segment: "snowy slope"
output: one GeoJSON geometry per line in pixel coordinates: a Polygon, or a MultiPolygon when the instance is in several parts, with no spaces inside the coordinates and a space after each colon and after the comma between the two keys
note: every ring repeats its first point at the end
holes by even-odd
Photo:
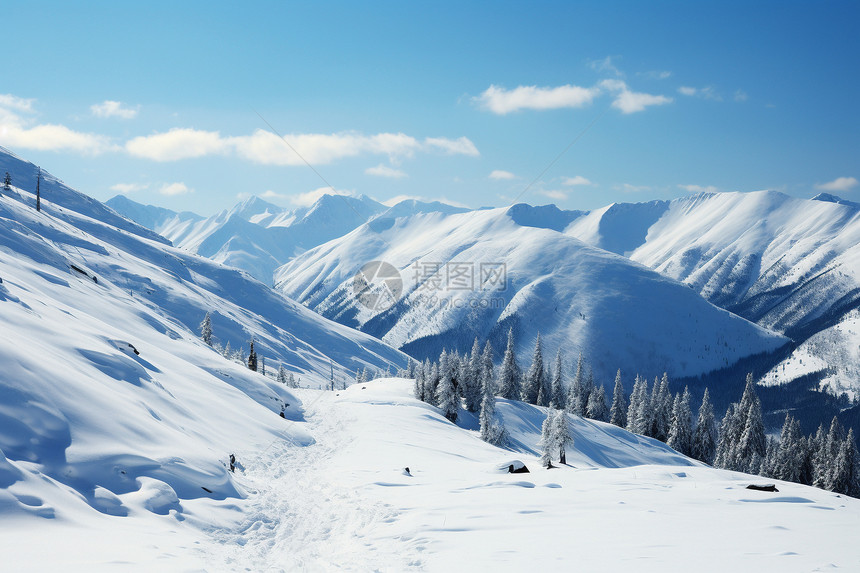
{"type": "Polygon", "coordinates": [[[625,205],[617,204],[588,214],[572,222],[565,232],[591,244],[620,253],[690,286],[713,303],[768,328],[787,334],[802,346],[795,355],[769,372],[768,383],[784,383],[826,367],[830,372],[823,386],[837,391],[858,389],[856,345],[851,338],[838,334],[849,313],[860,305],[860,205],[825,193],[810,200],[792,198],[774,191],[761,192],[700,194],[672,201],[625,205]]]}
{"type": "Polygon", "coordinates": [[[568,466],[544,471],[535,455],[545,409],[499,400],[498,410],[521,451],[504,451],[480,441],[475,433],[450,423],[435,409],[410,397],[411,381],[375,380],[337,394],[299,391],[308,409],[308,430],[317,440],[309,448],[282,447],[250,462],[244,478],[260,495],[248,501],[247,515],[239,534],[224,527],[205,548],[224,569],[432,571],[730,571],[795,572],[819,570],[851,571],[860,560],[860,550],[852,540],[860,524],[860,501],[801,485],[777,482],[779,493],[750,492],[744,486],[762,479],[706,467],[682,457],[661,443],[633,435],[615,427],[570,416],[574,445],[568,448],[568,466]],[[519,459],[532,471],[527,474],[508,474],[498,470],[519,459]]]}
{"type": "MultiPolygon", "coordinates": [[[[9,528],[2,531],[4,555],[15,545],[33,548],[34,539],[44,545],[44,536],[13,540],[7,533],[29,526],[31,533],[49,527],[61,528],[62,546],[72,551],[104,543],[111,559],[131,561],[145,570],[154,569],[162,547],[199,538],[201,529],[238,514],[234,501],[249,494],[226,469],[228,454],[263,450],[278,440],[304,445],[313,440],[296,422],[302,420],[301,400],[271,378],[279,364],[298,375],[304,385],[327,384],[331,367],[338,382],[352,378],[355,368],[403,367],[407,357],[373,338],[324,319],[242,273],[167,245],[163,239],[47,176],[42,185],[42,212],[35,211],[35,197],[25,188],[0,193],[0,443],[0,514],[9,528]],[[242,347],[254,336],[258,353],[268,359],[269,377],[226,359],[198,339],[198,326],[206,312],[211,312],[216,341],[242,347]],[[152,545],[140,544],[132,554],[121,549],[140,538],[153,538],[152,545]],[[195,531],[170,535],[186,521],[195,531]]],[[[16,185],[25,186],[33,166],[8,154],[2,158],[16,185]]],[[[42,565],[6,559],[3,563],[12,570],[45,570],[42,565]]],[[[42,556],[64,560],[62,553],[42,556]]]]}
{"type": "Polygon", "coordinates": [[[619,367],[631,377],[637,372],[653,377],[666,371],[671,377],[690,376],[724,367],[744,357],[774,350],[787,340],[709,304],[689,288],[615,254],[589,246],[556,230],[565,226],[563,211],[537,212],[526,205],[456,214],[426,213],[397,218],[379,217],[343,237],[303,254],[277,271],[276,287],[329,318],[358,327],[418,357],[437,355],[444,347],[468,351],[475,336],[493,341],[499,360],[509,325],[514,327],[520,360],[527,366],[537,332],[541,333],[547,357],[561,347],[570,362],[581,352],[590,360],[600,381],[610,383],[619,367]],[[370,261],[386,261],[399,271],[404,290],[393,307],[367,308],[355,294],[354,275],[370,261]],[[482,280],[481,265],[503,265],[506,272],[505,286],[482,280]],[[450,276],[463,267],[474,272],[474,282],[465,287],[450,276]],[[433,278],[425,268],[433,263],[442,265],[433,278]]]}
{"type": "Polygon", "coordinates": [[[823,194],[814,200],[792,198],[775,191],[701,194],[672,201],[612,206],[575,221],[566,232],[594,245],[628,254],[631,259],[688,284],[710,301],[767,327],[801,339],[838,321],[840,316],[860,303],[860,267],[856,264],[860,251],[860,207],[823,194]],[[625,225],[612,227],[610,214],[621,210],[629,215],[625,225]],[[625,245],[618,249],[609,247],[614,241],[625,245]]]}
{"type": "Polygon", "coordinates": [[[383,205],[365,196],[356,197],[324,195],[311,206],[292,210],[285,210],[254,196],[229,209],[207,218],[190,213],[177,213],[150,205],[142,205],[122,196],[113,197],[106,204],[126,217],[164,236],[176,246],[246,271],[265,284],[271,284],[273,270],[297,254],[344,234],[386,209],[383,205]]]}

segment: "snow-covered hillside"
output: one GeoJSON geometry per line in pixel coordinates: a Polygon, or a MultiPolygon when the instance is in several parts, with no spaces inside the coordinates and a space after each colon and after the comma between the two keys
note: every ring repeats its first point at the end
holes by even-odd
{"type": "Polygon", "coordinates": [[[572,362],[580,351],[588,358],[601,382],[610,383],[618,367],[631,376],[635,371],[652,377],[667,371],[671,377],[691,376],[732,365],[743,357],[775,350],[787,340],[708,303],[689,288],[615,254],[589,246],[558,231],[567,225],[563,211],[519,205],[513,207],[455,214],[425,213],[403,217],[378,217],[345,236],[303,254],[277,271],[276,287],[325,316],[358,327],[418,357],[435,356],[444,348],[468,351],[475,336],[493,341],[499,360],[509,325],[514,328],[521,360],[528,360],[538,331],[550,356],[560,347],[572,362]],[[393,306],[370,308],[356,295],[354,277],[364,264],[381,260],[398,269],[403,293],[392,298],[393,306]]]}
{"type": "Polygon", "coordinates": [[[325,194],[310,206],[287,211],[257,197],[252,197],[227,210],[207,218],[191,213],[179,213],[149,205],[142,205],[120,195],[108,200],[107,205],[126,217],[164,236],[176,246],[248,272],[263,283],[271,284],[273,270],[301,252],[347,233],[377,214],[386,210],[385,206],[366,196],[355,197],[325,194]]]}
{"type": "Polygon", "coordinates": [[[338,384],[351,379],[356,368],[392,369],[405,364],[406,356],[373,338],[324,319],[241,272],[169,246],[163,238],[123,218],[43,172],[40,183],[41,211],[35,211],[35,166],[4,152],[0,168],[13,176],[12,191],[0,191],[0,509],[5,566],[12,570],[45,570],[41,559],[67,561],[61,546],[80,558],[77,569],[92,561],[94,549],[111,556],[102,565],[124,561],[152,571],[159,545],[185,541],[186,533],[170,534],[187,521],[196,537],[236,512],[234,501],[249,494],[227,469],[228,454],[255,451],[284,440],[300,446],[313,440],[302,428],[302,402],[272,376],[280,364],[298,376],[305,385],[326,385],[332,370],[338,384]],[[269,377],[225,358],[200,340],[197,328],[206,312],[211,312],[215,342],[241,347],[254,337],[258,354],[268,360],[269,377]],[[61,531],[50,553],[43,546],[51,526],[61,531]],[[138,544],[138,553],[123,552],[131,544],[138,544]],[[9,556],[12,548],[29,552],[9,556]]]}
{"type": "Polygon", "coordinates": [[[831,372],[825,385],[833,390],[857,388],[855,348],[845,336],[827,334],[860,304],[860,205],[824,193],[810,200],[794,198],[770,190],[761,192],[700,194],[676,200],[626,205],[617,204],[590,213],[574,221],[565,232],[591,244],[623,254],[670,277],[686,283],[711,302],[766,327],[784,333],[799,343],[809,339],[794,357],[770,371],[769,382],[787,382],[826,362],[831,372]],[[804,368],[798,368],[804,356],[808,356],[804,368]]]}
{"type": "Polygon", "coordinates": [[[591,213],[573,222],[566,232],[591,244],[624,254],[666,275],[688,284],[710,301],[767,327],[786,333],[795,338],[804,338],[838,321],[841,316],[860,303],[856,290],[860,284],[860,206],[824,194],[811,200],[793,198],[775,191],[758,192],[701,194],[671,201],[611,206],[591,213]]]}
{"type": "MultiPolygon", "coordinates": [[[[116,497],[130,512],[126,518],[111,517],[74,505],[56,507],[56,519],[26,515],[0,525],[5,562],[18,569],[111,570],[115,568],[228,571],[328,571],[568,570],[573,567],[589,571],[740,571],[785,572],[822,570],[851,571],[860,559],[860,549],[851,541],[860,524],[860,501],[809,487],[777,480],[778,493],[747,490],[749,483],[764,483],[761,478],[707,467],[676,454],[663,443],[633,435],[613,426],[570,416],[574,444],[568,447],[568,465],[549,470],[540,467],[537,445],[545,409],[499,399],[497,411],[507,426],[516,450],[502,450],[478,440],[473,419],[464,415],[460,427],[449,422],[438,410],[410,396],[411,380],[378,380],[337,393],[312,390],[297,390],[305,409],[305,421],[287,425],[283,440],[252,442],[234,451],[244,467],[231,478],[249,496],[244,499],[182,501],[162,515],[137,508],[138,492],[119,492],[116,497]],[[512,463],[523,462],[531,472],[511,475],[505,469],[512,463]],[[52,551],[39,544],[51,537],[52,551]]],[[[23,496],[27,482],[18,481],[7,489],[23,496]]]]}

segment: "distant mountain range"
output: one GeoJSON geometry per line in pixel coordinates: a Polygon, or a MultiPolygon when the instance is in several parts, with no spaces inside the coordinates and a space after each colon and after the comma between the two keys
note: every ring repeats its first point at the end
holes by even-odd
{"type": "Polygon", "coordinates": [[[108,204],[185,248],[244,269],[325,316],[374,335],[418,357],[436,353],[443,347],[467,348],[474,336],[489,337],[500,351],[502,332],[514,325],[523,361],[539,329],[549,348],[563,348],[571,360],[581,351],[591,357],[594,370],[606,378],[618,367],[643,373],[665,370],[684,379],[734,367],[752,369],[774,387],[790,384],[856,397],[860,388],[860,341],[855,333],[860,303],[860,204],[828,194],[800,200],[772,190],[747,193],[702,193],[673,200],[611,205],[591,211],[562,210],[554,206],[514,205],[504,209],[467,210],[437,203],[405,202],[388,208],[366,197],[325,196],[307,210],[287,211],[254,198],[210,219],[137,205],[125,198],[114,198],[108,204]],[[505,261],[510,288],[494,299],[495,308],[462,308],[490,296],[481,290],[435,293],[448,307],[422,307],[428,293],[417,282],[415,264],[438,263],[446,273],[448,263],[483,263],[505,261]],[[392,264],[403,279],[403,291],[394,307],[371,311],[355,298],[355,276],[364,264],[377,259],[392,264]],[[715,312],[702,299],[762,327],[757,329],[715,312]],[[316,222],[317,213],[337,213],[327,227],[316,222]],[[327,229],[319,234],[295,233],[302,226],[327,229]],[[684,312],[696,327],[691,334],[682,329],[684,312]],[[750,363],[752,355],[770,356],[750,363]],[[660,307],[667,299],[677,304],[660,307]],[[619,334],[630,342],[619,344],[619,334]]]}

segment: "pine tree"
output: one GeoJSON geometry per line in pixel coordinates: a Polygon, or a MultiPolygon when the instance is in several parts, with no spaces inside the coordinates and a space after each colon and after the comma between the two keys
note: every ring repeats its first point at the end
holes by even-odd
{"type": "Polygon", "coordinates": [[[706,388],[698,413],[697,421],[693,437],[692,453],[692,457],[708,464],[713,464],[717,442],[717,431],[715,417],[712,404],[711,403],[708,389],[706,388]]]}
{"type": "Polygon", "coordinates": [[[508,334],[506,350],[504,355],[502,364],[499,371],[498,388],[499,396],[512,400],[520,400],[522,392],[520,380],[520,371],[516,361],[512,328],[510,328],[508,334]]]}
{"type": "Polygon", "coordinates": [[[251,370],[257,372],[258,362],[257,355],[254,348],[254,342],[253,338],[250,342],[250,351],[247,362],[247,367],[251,370]]]}
{"type": "Polygon", "coordinates": [[[541,387],[544,385],[545,375],[541,345],[540,334],[538,332],[533,355],[532,363],[526,375],[523,390],[523,401],[532,404],[537,404],[541,387]]]}
{"type": "Polygon", "coordinates": [[[781,432],[779,443],[769,472],[773,478],[800,483],[800,472],[803,459],[803,439],[798,421],[787,413],[781,432]]]}
{"type": "Polygon", "coordinates": [[[621,372],[619,368],[616,375],[609,421],[616,426],[624,428],[627,423],[626,415],[627,409],[626,399],[621,378],[621,372]]]}
{"type": "Polygon", "coordinates": [[[560,464],[566,464],[566,448],[568,445],[572,446],[574,441],[569,428],[567,414],[562,410],[556,410],[549,408],[554,414],[552,425],[552,441],[557,449],[560,464]]]}
{"type": "Polygon", "coordinates": [[[260,360],[260,373],[265,376],[266,374],[265,361],[265,357],[261,355],[260,360]]]}
{"type": "Polygon", "coordinates": [[[230,346],[230,342],[228,340],[227,343],[223,351],[223,356],[228,359],[232,359],[233,355],[233,353],[230,346]]]}
{"type": "Polygon", "coordinates": [[[605,388],[602,385],[597,387],[597,389],[590,394],[587,406],[587,417],[596,420],[605,422],[608,418],[609,414],[607,409],[605,388]]]}
{"type": "Polygon", "coordinates": [[[287,372],[283,365],[279,365],[277,377],[277,382],[286,386],[288,382],[287,372]]]}
{"type": "Polygon", "coordinates": [[[834,416],[826,436],[822,441],[817,455],[815,460],[816,470],[816,474],[814,486],[828,490],[833,468],[833,464],[839,454],[840,445],[843,440],[844,431],[836,416],[834,416]]]}
{"type": "Polygon", "coordinates": [[[583,356],[580,352],[574,378],[568,390],[568,394],[566,406],[568,411],[574,415],[585,416],[587,403],[584,399],[584,387],[585,383],[584,378],[584,371],[583,356]]]}
{"type": "Polygon", "coordinates": [[[439,382],[436,389],[436,401],[438,406],[442,411],[446,418],[453,422],[458,419],[459,399],[452,378],[450,364],[447,353],[443,349],[439,362],[439,382]]]}
{"type": "Polygon", "coordinates": [[[677,451],[685,455],[690,455],[692,442],[692,437],[690,399],[689,389],[685,388],[683,394],[679,393],[674,400],[672,418],[667,444],[677,451]]]}
{"type": "Polygon", "coordinates": [[[482,356],[481,348],[477,336],[474,340],[471,352],[468,358],[462,361],[461,376],[463,387],[463,395],[466,409],[470,412],[478,412],[481,407],[481,402],[483,397],[482,392],[481,378],[482,356]]]}
{"type": "Polygon", "coordinates": [[[849,429],[847,437],[841,443],[836,457],[833,461],[833,466],[829,475],[826,489],[842,494],[854,497],[860,497],[860,455],[857,450],[853,429],[849,429]]]}
{"type": "Polygon", "coordinates": [[[566,405],[563,381],[563,376],[562,371],[563,365],[561,349],[559,348],[556,355],[555,366],[553,372],[551,388],[551,396],[550,407],[560,410],[564,410],[566,405]]]}
{"type": "Polygon", "coordinates": [[[631,393],[630,399],[627,412],[627,420],[626,429],[631,432],[635,433],[639,424],[638,423],[638,417],[643,391],[642,387],[643,381],[637,373],[635,379],[633,389],[631,393]]]}
{"type": "Polygon", "coordinates": [[[204,343],[212,347],[212,333],[210,313],[208,311],[200,325],[201,333],[201,337],[204,343]]]}
{"type": "Polygon", "coordinates": [[[7,192],[11,191],[11,187],[12,179],[8,171],[6,171],[5,174],[3,182],[3,190],[7,192]]]}
{"type": "Polygon", "coordinates": [[[648,385],[647,378],[641,377],[641,383],[640,396],[637,404],[636,421],[634,432],[641,435],[648,435],[651,427],[651,422],[653,414],[650,397],[647,386],[648,385]]]}
{"type": "Polygon", "coordinates": [[[541,438],[539,444],[542,448],[541,465],[548,469],[552,467],[552,454],[557,451],[553,438],[553,422],[555,415],[554,410],[548,408],[547,416],[542,425],[541,438]]]}
{"type": "Polygon", "coordinates": [[[668,441],[668,436],[671,423],[673,401],[669,387],[669,383],[667,373],[664,373],[662,380],[660,382],[655,378],[651,401],[653,414],[652,419],[650,436],[664,442],[668,441]]]}
{"type": "Polygon", "coordinates": [[[425,397],[424,394],[424,375],[423,368],[415,368],[412,376],[413,380],[413,391],[415,398],[419,400],[424,401],[425,397]]]}
{"type": "Polygon", "coordinates": [[[735,467],[742,471],[748,471],[752,473],[758,473],[752,471],[755,467],[755,459],[762,460],[766,453],[766,439],[760,403],[756,397],[749,407],[746,416],[746,423],[738,444],[738,448],[736,452],[735,467]]]}
{"type": "Polygon", "coordinates": [[[40,186],[41,173],[41,169],[39,167],[37,177],[36,201],[36,209],[38,213],[41,209],[40,186]]]}
{"type": "Polygon", "coordinates": [[[742,429],[739,420],[739,416],[736,410],[738,404],[730,404],[720,424],[719,437],[714,463],[715,467],[727,469],[735,469],[734,464],[736,446],[739,441],[742,429]]]}
{"type": "Polygon", "coordinates": [[[492,363],[492,349],[488,341],[483,351],[479,369],[482,392],[482,398],[479,418],[481,439],[495,445],[500,446],[506,441],[506,433],[501,425],[497,422],[495,414],[495,397],[493,386],[492,363]]]}

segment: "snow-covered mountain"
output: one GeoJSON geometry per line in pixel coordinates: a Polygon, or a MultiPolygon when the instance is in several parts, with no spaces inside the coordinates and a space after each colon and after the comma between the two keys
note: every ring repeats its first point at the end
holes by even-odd
{"type": "Polygon", "coordinates": [[[770,381],[789,382],[796,374],[809,374],[813,362],[829,364],[828,386],[835,390],[857,387],[855,348],[850,337],[825,334],[846,321],[849,314],[860,305],[860,205],[824,193],[810,200],[794,198],[775,191],[701,194],[670,201],[623,205],[618,203],[576,219],[565,232],[589,243],[625,255],[689,286],[713,303],[768,328],[786,334],[798,344],[805,343],[799,354],[771,371],[770,381]],[[803,369],[792,368],[806,355],[811,356],[803,369]]]}
{"type": "MultiPolygon", "coordinates": [[[[491,340],[500,358],[508,328],[514,327],[520,359],[526,364],[539,331],[548,356],[561,347],[570,363],[581,352],[588,358],[601,382],[610,383],[619,367],[631,377],[636,372],[652,377],[667,371],[671,377],[693,376],[729,366],[748,356],[774,351],[786,343],[787,339],[708,303],[688,287],[618,255],[590,246],[562,232],[577,215],[551,207],[518,206],[453,214],[433,212],[397,217],[380,216],[344,236],[302,254],[276,271],[276,287],[321,314],[379,337],[384,341],[417,357],[436,356],[444,348],[468,351],[474,337],[491,340]],[[383,261],[397,270],[403,288],[385,305],[356,294],[356,273],[371,261],[383,261]]],[[[393,294],[381,289],[380,296],[393,294]]]]}
{"type": "MultiPolygon", "coordinates": [[[[35,166],[5,152],[0,155],[0,169],[12,174],[13,190],[0,192],[0,493],[0,512],[6,517],[54,518],[85,527],[93,515],[138,515],[186,517],[188,506],[244,495],[224,465],[229,453],[284,438],[305,444],[311,438],[288,420],[301,420],[301,404],[294,394],[271,378],[280,364],[301,378],[302,384],[325,385],[332,371],[339,383],[352,378],[355,368],[402,367],[407,357],[373,338],[324,319],[245,274],[169,245],[164,238],[123,218],[43,172],[40,211],[35,210],[35,166]],[[210,311],[215,342],[241,347],[254,338],[258,354],[267,359],[269,377],[226,359],[199,339],[199,323],[210,311]]],[[[146,530],[147,517],[135,526],[146,530]]]]}
{"type": "Polygon", "coordinates": [[[326,194],[320,197],[313,205],[292,210],[285,210],[254,196],[229,209],[207,218],[191,213],[178,213],[158,207],[139,204],[122,195],[110,199],[106,204],[124,216],[164,236],[176,246],[248,272],[263,283],[271,284],[273,270],[301,252],[347,233],[377,214],[386,210],[385,206],[366,196],[356,197],[326,194]]]}

